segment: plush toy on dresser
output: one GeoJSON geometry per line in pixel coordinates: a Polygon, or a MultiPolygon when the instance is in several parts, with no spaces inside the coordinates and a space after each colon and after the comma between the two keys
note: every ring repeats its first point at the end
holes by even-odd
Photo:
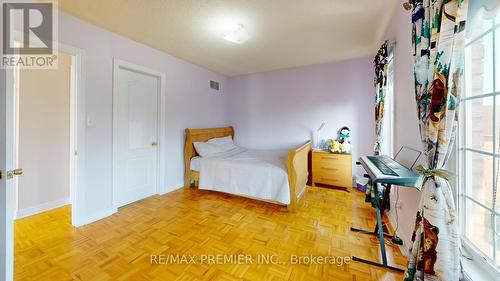
{"type": "Polygon", "coordinates": [[[316,186],[317,183],[333,186],[348,188],[352,188],[352,161],[350,135],[350,131],[348,127],[344,126],[338,131],[339,135],[336,139],[329,139],[324,142],[324,145],[321,150],[313,150],[312,155],[312,187],[316,186]]]}
{"type": "Polygon", "coordinates": [[[342,145],[339,141],[335,140],[329,140],[328,145],[328,150],[333,153],[342,153],[343,149],[342,145]]]}
{"type": "Polygon", "coordinates": [[[342,152],[347,154],[351,153],[351,140],[350,131],[349,127],[345,126],[339,130],[339,141],[342,145],[342,152]]]}

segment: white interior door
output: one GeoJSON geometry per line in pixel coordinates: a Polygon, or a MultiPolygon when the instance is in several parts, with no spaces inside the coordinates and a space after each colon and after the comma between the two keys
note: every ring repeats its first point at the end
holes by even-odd
{"type": "Polygon", "coordinates": [[[0,281],[8,281],[13,280],[13,247],[14,243],[13,234],[13,229],[14,193],[14,181],[12,176],[7,176],[8,171],[14,169],[13,153],[14,135],[14,98],[12,85],[7,83],[7,75],[12,75],[11,71],[0,70],[0,85],[4,85],[0,91],[5,91],[5,95],[0,93],[0,170],[2,174],[0,181],[0,281]]]}
{"type": "Polygon", "coordinates": [[[158,110],[160,86],[158,77],[119,67],[116,74],[115,108],[116,112],[114,121],[115,131],[114,149],[116,154],[114,161],[116,168],[114,177],[115,197],[115,207],[119,207],[145,198],[158,193],[158,110]]]}

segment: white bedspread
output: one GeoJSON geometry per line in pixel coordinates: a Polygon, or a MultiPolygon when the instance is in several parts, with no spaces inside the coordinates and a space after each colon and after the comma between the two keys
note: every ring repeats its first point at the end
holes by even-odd
{"type": "Polygon", "coordinates": [[[253,150],[236,148],[230,151],[214,156],[200,158],[199,163],[200,172],[199,187],[201,189],[218,191],[238,195],[256,198],[276,201],[283,204],[289,204],[290,200],[289,185],[286,164],[287,151],[281,151],[253,150]]]}
{"type": "Polygon", "coordinates": [[[197,156],[196,156],[192,158],[190,164],[190,168],[191,170],[199,172],[200,170],[200,159],[203,157],[197,156]]]}

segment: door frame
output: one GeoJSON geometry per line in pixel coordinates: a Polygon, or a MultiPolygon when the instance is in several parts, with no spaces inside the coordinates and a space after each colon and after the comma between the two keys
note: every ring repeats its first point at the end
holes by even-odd
{"type": "MultiPolygon", "coordinates": [[[[70,157],[69,162],[69,174],[70,202],[72,206],[71,219],[72,226],[78,227],[84,225],[87,220],[84,212],[85,200],[85,144],[86,126],[85,119],[86,115],[85,98],[85,51],[81,49],[59,42],[58,43],[58,50],[72,56],[70,84],[70,142],[69,153],[70,157]]],[[[17,87],[13,87],[15,80],[15,73],[19,69],[8,69],[6,75],[7,93],[12,98],[11,103],[6,105],[15,109],[11,114],[14,136],[14,141],[10,147],[14,153],[12,161],[12,165],[18,165],[14,161],[16,160],[18,151],[18,144],[15,139],[18,134],[16,126],[17,126],[18,94],[17,87]]],[[[12,184],[17,187],[17,180],[13,180],[12,184]]],[[[15,189],[15,200],[18,200],[17,193],[15,189]]],[[[15,34],[21,37],[21,32],[15,34]]],[[[16,206],[18,202],[14,202],[16,206]]]]}
{"type": "MultiPolygon", "coordinates": [[[[70,198],[72,205],[72,222],[73,226],[77,227],[85,224],[86,219],[84,214],[85,198],[85,141],[86,129],[85,118],[86,114],[85,105],[85,51],[81,49],[65,44],[58,42],[58,50],[68,54],[72,56],[70,108],[73,131],[71,137],[70,146],[73,146],[73,151],[70,151],[70,198]],[[74,155],[76,151],[79,155],[74,155]]],[[[16,89],[14,86],[16,69],[5,69],[5,109],[6,141],[5,145],[6,151],[6,170],[11,170],[15,169],[15,152],[16,146],[15,141],[16,127],[16,89]]],[[[6,199],[6,221],[4,230],[6,235],[5,248],[0,254],[1,268],[5,267],[5,271],[0,276],[0,280],[12,280],[14,268],[14,223],[15,193],[15,181],[5,178],[6,199]]],[[[14,38],[21,38],[22,34],[17,31],[13,33],[14,38]]]]}
{"type": "Polygon", "coordinates": [[[157,162],[157,169],[156,194],[161,194],[165,193],[166,185],[166,166],[165,162],[166,158],[165,148],[166,140],[166,73],[152,69],[123,60],[114,57],[113,62],[113,145],[112,190],[113,188],[112,205],[114,210],[117,211],[117,192],[118,188],[116,179],[125,175],[121,175],[118,168],[118,126],[115,125],[119,122],[118,105],[118,73],[119,69],[123,69],[158,78],[159,83],[158,104],[158,123],[157,133],[158,137],[157,162]]]}

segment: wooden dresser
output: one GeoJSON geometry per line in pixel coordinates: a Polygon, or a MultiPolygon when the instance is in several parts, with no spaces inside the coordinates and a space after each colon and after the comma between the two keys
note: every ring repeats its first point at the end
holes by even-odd
{"type": "Polygon", "coordinates": [[[316,186],[317,183],[348,188],[352,187],[352,154],[334,154],[324,151],[320,151],[312,150],[312,187],[316,186]]]}

